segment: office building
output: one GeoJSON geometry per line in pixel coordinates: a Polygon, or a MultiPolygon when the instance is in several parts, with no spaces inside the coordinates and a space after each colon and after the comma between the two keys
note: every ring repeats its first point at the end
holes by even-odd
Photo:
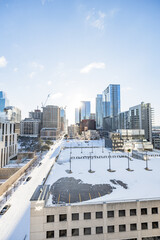
{"type": "Polygon", "coordinates": [[[45,107],[43,107],[43,128],[41,130],[41,136],[42,138],[51,139],[55,140],[58,139],[60,132],[61,123],[60,116],[60,108],[57,106],[49,105],[45,107]]]}
{"type": "Polygon", "coordinates": [[[75,108],[75,124],[79,124],[80,122],[79,109],[80,108],[75,108]]]}
{"type": "Polygon", "coordinates": [[[103,98],[102,94],[98,94],[96,98],[96,129],[102,129],[103,127],[103,98]]]}
{"type": "Polygon", "coordinates": [[[15,123],[9,121],[3,120],[1,118],[0,123],[0,168],[4,167],[5,165],[9,164],[10,159],[11,159],[17,155],[17,135],[15,132],[15,123]]]}
{"type": "Polygon", "coordinates": [[[21,110],[19,108],[12,106],[8,106],[4,108],[4,112],[6,113],[6,116],[8,120],[13,122],[16,123],[20,123],[21,119],[21,110]]]}
{"type": "Polygon", "coordinates": [[[20,126],[20,134],[21,136],[30,137],[38,137],[40,133],[40,123],[41,125],[40,119],[25,118],[25,119],[21,121],[20,126]]]}
{"type": "Polygon", "coordinates": [[[160,240],[160,193],[159,187],[160,177],[159,171],[160,165],[159,157],[155,157],[151,159],[152,171],[145,170],[146,162],[135,158],[134,161],[130,161],[130,171],[125,169],[128,168],[128,158],[126,154],[122,153],[113,153],[107,148],[103,154],[103,148],[99,148],[93,149],[93,156],[90,147],[93,142],[75,141],[63,142],[60,153],[56,160],[55,165],[47,175],[45,184],[38,186],[31,198],[30,213],[30,240],[42,240],[52,238],[54,239],[81,240],[160,240]],[[71,156],[73,156],[72,164],[72,173],[68,175],[71,156]],[[91,158],[94,173],[89,171],[89,164],[91,158]],[[111,165],[107,164],[110,159],[111,165]]]}
{"type": "Polygon", "coordinates": [[[65,108],[61,107],[60,110],[60,120],[61,130],[60,128],[61,133],[67,133],[67,128],[66,124],[67,126],[66,115],[66,106],[65,108]]]}
{"type": "Polygon", "coordinates": [[[104,90],[103,94],[104,108],[104,117],[112,117],[117,116],[120,112],[121,107],[120,102],[120,85],[118,84],[111,84],[104,90]]]}
{"type": "Polygon", "coordinates": [[[80,117],[80,121],[84,120],[85,119],[90,119],[90,101],[81,101],[81,105],[79,111],[80,117]]]}
{"type": "Polygon", "coordinates": [[[143,101],[142,103],[133,107],[129,108],[129,128],[132,129],[144,129],[145,131],[145,136],[146,140],[152,142],[152,113],[151,104],[149,103],[145,104],[143,101]]]}
{"type": "Polygon", "coordinates": [[[9,102],[5,93],[6,92],[0,91],[0,112],[3,112],[5,107],[7,107],[9,104],[9,102]]]}

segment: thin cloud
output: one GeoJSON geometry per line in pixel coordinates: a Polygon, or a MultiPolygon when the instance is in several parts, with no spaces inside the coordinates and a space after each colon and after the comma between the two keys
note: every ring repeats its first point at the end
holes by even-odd
{"type": "Polygon", "coordinates": [[[122,87],[122,91],[124,92],[128,92],[128,91],[132,90],[132,88],[128,86],[129,87],[122,87]]]}
{"type": "Polygon", "coordinates": [[[86,20],[89,24],[91,26],[98,29],[99,30],[103,30],[104,28],[104,24],[105,24],[104,20],[106,16],[106,14],[105,13],[100,11],[96,12],[95,9],[92,9],[89,13],[86,18],[86,20]]]}
{"type": "Polygon", "coordinates": [[[37,74],[35,72],[31,72],[29,75],[29,76],[32,80],[35,76],[37,74]]]}
{"type": "Polygon", "coordinates": [[[64,95],[60,92],[56,93],[51,95],[51,99],[58,99],[62,97],[64,95]]]}
{"type": "Polygon", "coordinates": [[[5,57],[3,56],[1,57],[0,58],[0,68],[2,68],[6,67],[8,62],[7,61],[5,57]]]}
{"type": "Polygon", "coordinates": [[[16,68],[13,69],[14,72],[17,72],[18,70],[17,66],[16,68]]]}
{"type": "Polygon", "coordinates": [[[110,10],[108,15],[111,17],[113,17],[121,10],[118,8],[114,8],[110,10]]]}
{"type": "Polygon", "coordinates": [[[91,70],[96,69],[105,69],[105,63],[101,62],[94,62],[90,64],[81,69],[80,72],[81,73],[86,74],[84,73],[89,73],[91,70]]]}
{"type": "Polygon", "coordinates": [[[38,70],[43,71],[44,69],[44,65],[40,64],[36,62],[32,62],[31,65],[32,67],[38,70]]]}

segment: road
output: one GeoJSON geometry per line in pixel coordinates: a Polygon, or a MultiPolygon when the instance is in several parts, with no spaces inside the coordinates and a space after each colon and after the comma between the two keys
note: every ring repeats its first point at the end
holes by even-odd
{"type": "Polygon", "coordinates": [[[43,157],[41,166],[37,165],[29,175],[32,178],[27,182],[23,182],[12,195],[8,201],[7,200],[6,204],[11,204],[11,206],[7,212],[3,215],[0,218],[0,240],[29,240],[30,228],[30,199],[35,190],[37,186],[41,184],[43,180],[46,176],[52,165],[55,161],[55,158],[58,154],[60,150],[61,140],[60,142],[55,144],[47,154],[43,157]]]}

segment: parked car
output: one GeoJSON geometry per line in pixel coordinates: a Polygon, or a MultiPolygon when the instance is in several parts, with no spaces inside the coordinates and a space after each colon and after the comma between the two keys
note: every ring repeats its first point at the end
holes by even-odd
{"type": "Polygon", "coordinates": [[[31,179],[30,175],[28,178],[27,176],[26,182],[27,182],[31,179]]]}
{"type": "Polygon", "coordinates": [[[6,213],[6,211],[12,206],[9,204],[7,205],[5,205],[0,212],[0,215],[2,215],[6,213]]]}

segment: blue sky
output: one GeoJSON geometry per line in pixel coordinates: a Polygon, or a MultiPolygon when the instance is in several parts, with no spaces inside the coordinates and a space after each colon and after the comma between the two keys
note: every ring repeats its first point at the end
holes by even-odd
{"type": "Polygon", "coordinates": [[[95,112],[95,99],[96,95],[102,92],[109,84],[118,83],[121,85],[121,111],[126,110],[131,106],[137,105],[142,101],[151,103],[155,110],[155,124],[160,125],[160,102],[159,98],[160,80],[160,1],[156,0],[113,0],[33,0],[0,0],[0,89],[6,92],[11,104],[21,108],[23,117],[28,116],[28,112],[35,109],[37,106],[41,107],[41,103],[44,102],[48,94],[52,93],[47,103],[62,106],[67,106],[67,114],[70,123],[74,123],[74,108],[78,106],[81,100],[90,100],[92,103],[92,112],[95,112]]]}

